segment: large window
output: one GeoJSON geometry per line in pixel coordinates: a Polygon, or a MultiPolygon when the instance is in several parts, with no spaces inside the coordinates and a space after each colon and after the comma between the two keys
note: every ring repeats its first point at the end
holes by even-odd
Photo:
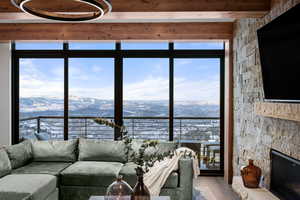
{"type": "Polygon", "coordinates": [[[169,122],[168,118],[169,114],[169,60],[166,58],[125,58],[123,63],[124,76],[123,74],[124,88],[123,92],[124,98],[123,115],[130,135],[138,139],[150,139],[169,140],[169,122]]]}
{"type": "Polygon", "coordinates": [[[221,142],[220,125],[220,92],[221,94],[220,58],[196,58],[191,59],[174,59],[174,108],[174,135],[175,139],[179,140],[183,143],[197,145],[198,152],[201,157],[201,163],[200,167],[203,169],[220,169],[220,156],[221,150],[220,146],[221,142]]]}
{"type": "Polygon", "coordinates": [[[103,125],[100,125],[94,122],[93,118],[97,117],[113,119],[114,115],[114,62],[113,58],[69,58],[69,109],[68,138],[77,138],[79,137],[90,138],[113,139],[114,137],[112,129],[103,125]]]}
{"type": "Polygon", "coordinates": [[[224,46],[222,42],[178,42],[170,43],[162,41],[158,42],[123,42],[117,43],[111,42],[102,42],[38,43],[13,43],[13,95],[13,143],[17,143],[21,139],[39,137],[39,139],[70,139],[77,138],[118,139],[121,135],[119,129],[114,129],[95,123],[94,118],[99,117],[114,121],[119,125],[125,125],[130,136],[139,139],[152,139],[178,141],[182,146],[187,146],[198,152],[201,161],[200,166],[202,170],[209,170],[220,173],[223,169],[223,116],[224,46]]]}
{"type": "Polygon", "coordinates": [[[32,133],[36,133],[39,139],[63,139],[63,135],[64,129],[63,130],[64,102],[64,59],[27,59],[23,58],[19,60],[20,70],[20,86],[19,84],[20,103],[19,116],[20,114],[19,130],[21,137],[31,138],[33,137],[32,133]]]}

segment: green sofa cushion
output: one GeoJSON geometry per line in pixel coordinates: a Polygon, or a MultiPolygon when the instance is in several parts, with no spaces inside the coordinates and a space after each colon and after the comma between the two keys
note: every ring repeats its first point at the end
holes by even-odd
{"type": "Polygon", "coordinates": [[[47,197],[45,200],[59,200],[59,189],[58,188],[49,195],[47,197]]]}
{"type": "MultiPolygon", "coordinates": [[[[137,165],[131,162],[129,162],[124,165],[119,173],[119,174],[123,176],[123,180],[124,180],[132,187],[134,187],[136,183],[137,180],[135,168],[137,167],[137,165]]],[[[164,188],[177,188],[179,184],[179,177],[177,172],[172,172],[166,181],[166,182],[163,187],[164,188]]]]}
{"type": "Polygon", "coordinates": [[[0,199],[3,200],[30,200],[32,199],[30,194],[29,193],[25,193],[9,192],[0,192],[0,199]]]}
{"type": "Polygon", "coordinates": [[[0,179],[0,194],[3,193],[8,193],[15,194],[13,193],[27,194],[25,193],[30,194],[30,199],[33,200],[43,200],[56,189],[56,177],[51,175],[39,174],[14,174],[12,175],[8,175],[0,179]]]}
{"type": "Polygon", "coordinates": [[[4,149],[0,149],[0,178],[8,174],[10,174],[11,170],[12,170],[11,163],[8,156],[6,151],[4,149]]]}
{"type": "Polygon", "coordinates": [[[15,169],[23,166],[30,162],[32,159],[32,153],[31,142],[28,140],[26,140],[18,144],[7,147],[7,149],[6,149],[11,162],[12,168],[15,169]]]}
{"type": "Polygon", "coordinates": [[[124,165],[119,173],[119,174],[123,176],[123,180],[124,180],[132,187],[134,187],[137,181],[136,170],[134,169],[138,166],[134,163],[130,162],[124,165]]]}
{"type": "Polygon", "coordinates": [[[72,164],[73,163],[55,162],[33,162],[29,164],[20,168],[16,169],[12,171],[12,174],[47,174],[57,176],[66,168],[72,164]]]}
{"type": "Polygon", "coordinates": [[[99,186],[106,187],[108,186],[115,180],[119,173],[123,165],[122,163],[114,162],[105,162],[85,161],[78,161],[64,170],[61,174],[61,179],[62,185],[67,186],[87,186],[85,187],[94,186],[99,186]]]}
{"type": "Polygon", "coordinates": [[[77,158],[81,161],[94,161],[115,162],[120,162],[124,163],[127,162],[127,158],[125,152],[125,144],[121,141],[116,141],[96,140],[80,139],[79,144],[79,158],[77,158]]]}
{"type": "Polygon", "coordinates": [[[32,141],[33,159],[34,161],[51,162],[75,162],[77,157],[76,153],[77,151],[78,140],[71,140],[67,141],[32,141]]]}

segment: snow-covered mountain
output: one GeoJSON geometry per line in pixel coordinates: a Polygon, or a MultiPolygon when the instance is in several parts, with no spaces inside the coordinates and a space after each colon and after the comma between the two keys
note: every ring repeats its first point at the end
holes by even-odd
{"type": "MultiPolygon", "coordinates": [[[[56,116],[63,115],[64,104],[64,100],[58,98],[36,97],[30,98],[20,98],[20,109],[21,117],[42,116],[48,116],[46,115],[56,116]]],[[[114,116],[114,100],[104,100],[92,98],[85,98],[75,97],[71,96],[69,103],[69,115],[80,116],[82,115],[87,116],[114,116]]],[[[169,105],[168,101],[142,101],[124,101],[124,116],[168,116],[169,109],[169,105]]],[[[183,102],[175,102],[175,109],[174,107],[175,116],[190,117],[215,117],[219,116],[219,105],[213,105],[203,104],[198,102],[192,101],[185,101],[183,102]]]]}

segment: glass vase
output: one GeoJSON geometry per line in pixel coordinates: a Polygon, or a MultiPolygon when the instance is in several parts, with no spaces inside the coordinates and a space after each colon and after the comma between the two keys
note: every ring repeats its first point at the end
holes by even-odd
{"type": "Polygon", "coordinates": [[[133,191],[129,184],[122,179],[122,176],[119,176],[108,188],[106,194],[107,196],[122,197],[127,196],[131,196],[131,195],[133,191]]]}
{"type": "Polygon", "coordinates": [[[260,181],[262,172],[260,168],[254,165],[254,161],[253,160],[249,160],[249,165],[241,170],[241,174],[243,181],[245,187],[250,188],[258,188],[259,186],[260,181]]]}
{"type": "Polygon", "coordinates": [[[150,200],[150,193],[147,187],[144,183],[143,178],[143,174],[144,173],[138,175],[138,177],[137,182],[133,190],[132,197],[131,195],[131,200],[150,200]]]}

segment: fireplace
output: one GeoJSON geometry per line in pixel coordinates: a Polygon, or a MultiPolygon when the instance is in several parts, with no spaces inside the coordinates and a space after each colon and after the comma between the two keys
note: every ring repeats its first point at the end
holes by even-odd
{"type": "Polygon", "coordinates": [[[284,200],[295,200],[300,199],[300,161],[290,157],[282,153],[275,150],[271,150],[271,183],[270,188],[271,192],[272,192],[281,199],[284,200]]]}

